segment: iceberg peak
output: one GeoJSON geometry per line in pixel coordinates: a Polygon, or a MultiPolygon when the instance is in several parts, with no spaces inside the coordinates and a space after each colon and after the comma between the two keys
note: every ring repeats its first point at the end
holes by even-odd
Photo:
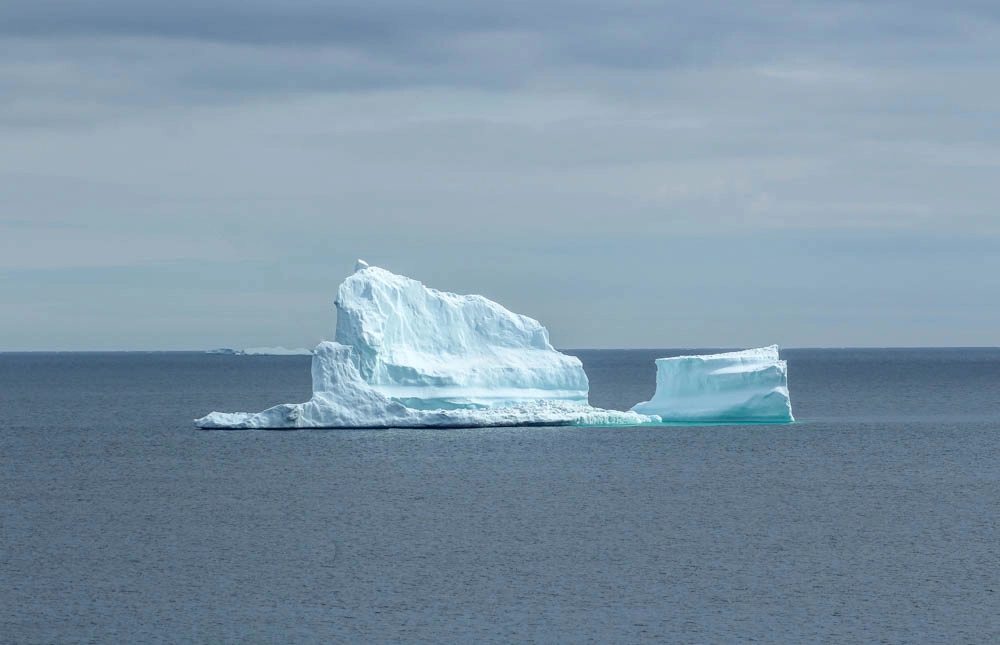
{"type": "Polygon", "coordinates": [[[359,372],[369,385],[391,398],[421,409],[480,407],[496,407],[541,400],[559,400],[587,404],[589,383],[579,358],[559,353],[549,342],[548,331],[534,318],[517,314],[480,295],[459,295],[428,288],[418,281],[375,266],[348,276],[338,290],[336,342],[352,348],[359,372]]]}
{"type": "Polygon", "coordinates": [[[359,258],[356,261],[354,269],[354,272],[358,272],[371,266],[364,260],[359,258]]]}

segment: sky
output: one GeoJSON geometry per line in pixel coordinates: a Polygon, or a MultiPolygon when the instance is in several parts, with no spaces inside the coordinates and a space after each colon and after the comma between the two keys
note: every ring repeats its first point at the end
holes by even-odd
{"type": "Polygon", "coordinates": [[[482,294],[545,323],[556,347],[923,346],[998,346],[1000,333],[1000,5],[993,0],[817,1],[510,0],[503,2],[368,0],[225,0],[146,3],[133,0],[0,0],[0,350],[196,349],[277,345],[309,347],[333,335],[335,290],[359,258],[447,291],[482,294]]]}

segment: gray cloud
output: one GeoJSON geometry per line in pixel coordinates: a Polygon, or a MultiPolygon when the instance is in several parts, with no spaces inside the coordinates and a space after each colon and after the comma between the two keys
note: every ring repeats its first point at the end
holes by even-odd
{"type": "MultiPolygon", "coordinates": [[[[97,0],[83,4],[70,0],[40,3],[29,0],[7,0],[0,8],[0,33],[22,36],[64,36],[82,35],[142,36],[267,44],[359,42],[397,42],[415,34],[522,29],[569,32],[581,28],[606,27],[625,36],[668,30],[664,35],[692,35],[683,28],[698,28],[698,38],[683,37],[678,40],[693,41],[741,40],[746,42],[789,41],[811,42],[818,35],[827,40],[898,39],[948,34],[957,18],[998,19],[1000,11],[993,2],[965,0],[944,5],[930,0],[861,3],[836,0],[800,2],[790,0],[731,3],[719,0],[694,4],[676,1],[630,0],[608,4],[597,0],[548,0],[543,3],[521,0],[498,3],[472,3],[456,0],[409,3],[396,0],[373,0],[363,3],[340,0],[218,0],[212,4],[183,0],[170,3],[137,3],[124,0],[97,0]]],[[[673,43],[663,41],[659,48],[669,48],[673,43]]],[[[595,43],[595,50],[608,43],[595,43]]]]}
{"type": "Polygon", "coordinates": [[[989,3],[893,3],[803,2],[697,3],[631,1],[615,3],[550,0],[543,2],[472,3],[450,0],[416,4],[385,0],[367,3],[295,1],[141,3],[107,0],[86,3],[9,1],[0,5],[0,36],[7,52],[0,66],[0,87],[6,121],[19,125],[97,119],[102,107],[110,113],[166,104],[245,100],[255,94],[273,95],[437,86],[495,89],[524,89],[553,84],[625,100],[640,99],[650,92],[657,100],[672,89],[657,74],[791,63],[807,67],[815,63],[864,68],[977,62],[995,64],[999,11],[989,3]],[[57,105],[61,101],[87,104],[73,111],[57,105]]]}
{"type": "Polygon", "coordinates": [[[987,344],[1000,319],[995,301],[1000,159],[999,10],[988,2],[622,2],[296,2],[0,2],[0,305],[13,312],[0,327],[8,347],[81,347],[128,341],[129,346],[308,344],[330,326],[329,294],[358,255],[456,291],[481,291],[547,322],[561,345],[914,344],[987,344]],[[69,326],[73,311],[86,311],[86,325],[69,326]],[[934,321],[921,310],[947,308],[934,321]]]}

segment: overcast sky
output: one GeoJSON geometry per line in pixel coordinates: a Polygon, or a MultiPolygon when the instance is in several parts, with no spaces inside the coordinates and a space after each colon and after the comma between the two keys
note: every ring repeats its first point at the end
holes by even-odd
{"type": "Polygon", "coordinates": [[[178,349],[267,345],[310,346],[333,333],[335,289],[358,257],[445,290],[481,293],[545,323],[558,347],[617,347],[999,345],[1000,336],[1000,5],[993,0],[666,2],[662,0],[508,0],[504,2],[364,0],[0,1],[0,349],[178,349]]]}

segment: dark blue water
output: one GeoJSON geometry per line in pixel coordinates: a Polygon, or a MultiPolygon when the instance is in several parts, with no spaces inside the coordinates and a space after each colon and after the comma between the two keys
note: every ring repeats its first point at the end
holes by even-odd
{"type": "MultiPolygon", "coordinates": [[[[672,642],[683,643],[783,642],[1000,643],[1000,350],[785,350],[797,424],[791,426],[377,431],[197,432],[189,421],[211,410],[252,410],[309,397],[308,357],[238,357],[195,354],[0,354],[0,642],[9,643],[263,642],[544,643],[672,642]]],[[[583,351],[595,405],[625,408],[653,393],[653,357],[670,354],[663,351],[583,351]]]]}

